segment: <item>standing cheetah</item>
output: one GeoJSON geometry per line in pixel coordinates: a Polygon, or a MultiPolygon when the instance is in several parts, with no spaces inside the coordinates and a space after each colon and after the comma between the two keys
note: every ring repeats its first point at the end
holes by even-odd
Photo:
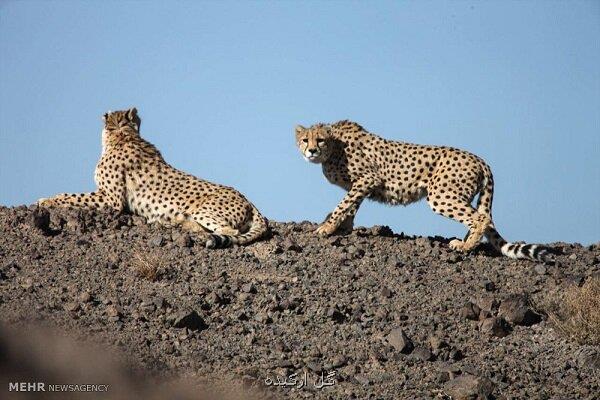
{"type": "Polygon", "coordinates": [[[208,248],[225,247],[235,244],[243,245],[259,239],[268,231],[268,222],[244,196],[232,188],[208,182],[175,169],[166,162],[156,147],[141,137],[139,131],[141,121],[136,108],[123,111],[110,112],[104,115],[104,128],[102,132],[102,154],[95,170],[95,181],[98,188],[96,192],[79,194],[61,194],[49,199],[42,199],[37,202],[42,206],[73,206],[87,208],[109,207],[117,211],[127,210],[146,218],[148,222],[157,222],[167,226],[178,225],[199,235],[208,248]]]}
{"type": "Polygon", "coordinates": [[[548,248],[539,245],[507,243],[496,230],[492,220],[493,177],[489,166],[480,158],[468,152],[448,147],[420,145],[387,140],[370,133],[356,123],[345,120],[332,124],[317,124],[307,128],[296,126],[295,133],[297,145],[307,162],[321,163],[323,172],[328,181],[346,190],[347,194],[316,232],[324,236],[330,235],[343,226],[352,226],[353,219],[362,201],[367,197],[375,201],[393,205],[413,203],[425,197],[429,205],[435,212],[465,224],[469,230],[464,240],[455,239],[450,242],[450,248],[460,251],[468,251],[474,248],[485,235],[491,244],[504,255],[513,258],[536,260],[545,262],[553,260],[548,248]],[[476,209],[470,204],[478,193],[479,194],[476,209]]]}

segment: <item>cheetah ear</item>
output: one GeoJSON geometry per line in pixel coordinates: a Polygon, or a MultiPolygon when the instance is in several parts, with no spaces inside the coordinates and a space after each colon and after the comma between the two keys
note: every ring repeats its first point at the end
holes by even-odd
{"type": "Polygon", "coordinates": [[[110,113],[112,112],[110,110],[108,111],[104,114],[102,118],[104,123],[105,122],[106,122],[110,113]]]}
{"type": "Polygon", "coordinates": [[[135,120],[138,116],[138,112],[136,108],[134,107],[132,108],[130,108],[127,112],[127,116],[130,121],[135,121],[135,120]]]}
{"type": "Polygon", "coordinates": [[[296,140],[300,140],[299,139],[306,129],[306,128],[301,125],[297,125],[295,128],[295,134],[296,140]]]}

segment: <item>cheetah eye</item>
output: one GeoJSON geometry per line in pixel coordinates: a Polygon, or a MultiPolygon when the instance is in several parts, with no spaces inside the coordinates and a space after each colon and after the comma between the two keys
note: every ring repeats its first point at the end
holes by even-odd
{"type": "Polygon", "coordinates": [[[308,143],[308,139],[307,138],[303,138],[305,139],[302,139],[303,144],[304,143],[308,143]]]}
{"type": "Polygon", "coordinates": [[[317,144],[322,144],[324,141],[325,140],[320,138],[316,140],[317,144]]]}

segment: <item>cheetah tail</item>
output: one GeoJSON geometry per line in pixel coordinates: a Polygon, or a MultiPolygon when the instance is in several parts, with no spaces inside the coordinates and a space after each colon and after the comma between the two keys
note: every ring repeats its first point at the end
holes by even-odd
{"type": "Polygon", "coordinates": [[[554,255],[551,248],[537,244],[525,244],[511,243],[504,240],[497,231],[493,225],[486,230],[486,236],[491,245],[504,255],[514,259],[525,259],[547,263],[551,263],[555,261],[554,255]]]}
{"type": "Polygon", "coordinates": [[[206,243],[206,248],[225,248],[234,245],[245,245],[257,240],[267,233],[268,229],[268,223],[266,218],[262,216],[258,210],[252,205],[252,218],[250,227],[248,231],[240,235],[229,235],[211,234],[206,243]]]}

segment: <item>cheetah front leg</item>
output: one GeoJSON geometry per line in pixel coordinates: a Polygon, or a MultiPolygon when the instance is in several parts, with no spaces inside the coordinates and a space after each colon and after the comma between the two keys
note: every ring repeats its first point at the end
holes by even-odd
{"type": "Polygon", "coordinates": [[[348,220],[352,221],[360,205],[366,196],[370,193],[377,187],[379,183],[377,179],[373,177],[364,177],[353,183],[349,191],[322,225],[317,228],[316,233],[321,236],[328,236],[334,233],[342,224],[346,224],[348,220]]]}
{"type": "Polygon", "coordinates": [[[110,208],[120,212],[126,208],[127,204],[127,191],[124,171],[112,171],[112,180],[106,182],[102,180],[98,183],[98,188],[95,192],[74,194],[65,193],[54,196],[50,198],[43,198],[37,201],[38,206],[50,207],[54,206],[61,207],[73,207],[93,209],[104,208],[110,208]]]}
{"type": "Polygon", "coordinates": [[[50,198],[43,198],[37,201],[37,205],[44,207],[76,207],[81,208],[96,209],[105,207],[112,208],[118,211],[122,211],[124,207],[124,203],[120,201],[114,196],[108,195],[101,191],[95,191],[97,192],[73,194],[63,193],[50,198]]]}
{"type": "MultiPolygon", "coordinates": [[[[354,205],[348,210],[346,218],[343,221],[339,226],[336,231],[339,234],[346,235],[351,233],[353,229],[354,225],[354,221],[355,215],[357,211],[357,207],[358,206],[354,205]]],[[[331,217],[332,213],[328,213],[323,222],[327,221],[331,217]]]]}

